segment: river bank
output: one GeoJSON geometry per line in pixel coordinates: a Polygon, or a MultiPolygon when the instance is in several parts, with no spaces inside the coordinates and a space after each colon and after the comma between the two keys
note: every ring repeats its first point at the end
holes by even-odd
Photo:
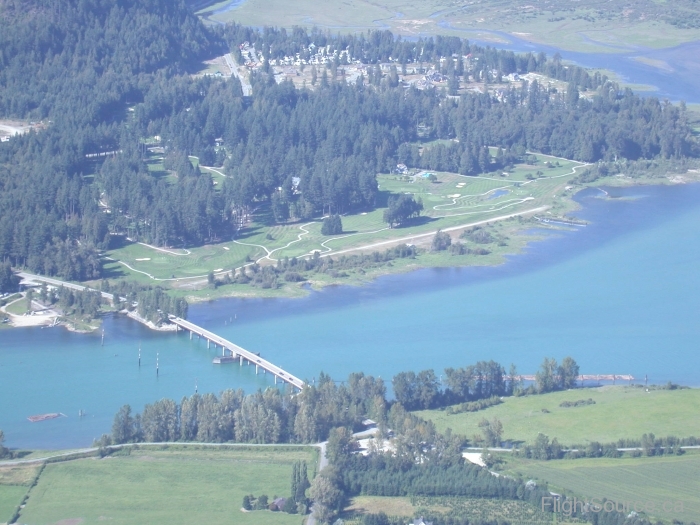
{"type": "MultiPolygon", "coordinates": [[[[552,203],[535,211],[508,215],[472,222],[441,230],[450,235],[452,242],[470,242],[459,237],[464,231],[479,227],[499,241],[483,245],[489,253],[481,254],[453,255],[446,251],[432,252],[431,245],[435,232],[410,234],[410,228],[401,238],[354,249],[323,253],[320,257],[330,257],[337,260],[339,256],[378,252],[403,244],[414,246],[420,251],[414,258],[395,259],[378,266],[345,271],[340,277],[327,273],[314,273],[301,283],[278,282],[278,288],[264,288],[224,282],[229,271],[214,273],[219,282],[215,288],[209,285],[206,279],[182,280],[173,287],[173,293],[186,298],[191,304],[200,303],[229,298],[250,299],[263,298],[300,298],[328,287],[343,286],[365,286],[379,278],[389,275],[402,274],[428,268],[462,268],[476,266],[496,266],[504,264],[508,258],[521,253],[532,243],[543,239],[547,234],[581,226],[565,223],[571,215],[581,210],[581,206],[576,197],[578,193],[589,188],[621,188],[689,184],[700,181],[700,170],[692,169],[683,174],[675,173],[637,177],[618,175],[599,179],[593,182],[568,186],[552,203]]],[[[274,265],[276,261],[263,259],[256,261],[259,265],[274,265]]],[[[612,198],[602,189],[600,198],[612,198]]]]}
{"type": "MultiPolygon", "coordinates": [[[[190,306],[189,320],[257,354],[310,382],[323,371],[339,382],[357,370],[389,381],[397,372],[433,368],[439,377],[442,369],[492,359],[508,367],[513,362],[521,374],[535,373],[544,357],[574,356],[583,373],[620,373],[649,378],[649,382],[697,385],[696,371],[700,366],[700,356],[696,351],[700,328],[694,317],[700,308],[695,261],[700,258],[700,184],[607,188],[607,196],[597,189],[585,189],[577,194],[575,216],[589,225],[571,229],[531,231],[542,240],[530,243],[520,254],[507,256],[503,265],[431,268],[380,277],[362,286],[334,286],[293,298],[229,298],[190,306]]],[[[103,317],[104,347],[99,333],[74,334],[64,330],[17,328],[0,331],[0,378],[6,393],[0,415],[8,446],[28,448],[68,448],[86,446],[110,428],[115,413],[127,402],[135,411],[160,398],[179,399],[196,391],[217,393],[230,387],[250,392],[274,386],[270,375],[255,375],[255,367],[211,364],[220,351],[181,333],[158,333],[119,314],[103,317]],[[61,412],[69,416],[31,425],[25,418],[30,414],[61,412]]]]}

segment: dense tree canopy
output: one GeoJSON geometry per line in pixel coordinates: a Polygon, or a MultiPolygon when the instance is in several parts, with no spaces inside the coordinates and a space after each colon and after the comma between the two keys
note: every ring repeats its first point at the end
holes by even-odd
{"type": "MultiPolygon", "coordinates": [[[[204,243],[235,235],[251,212],[268,202],[277,221],[366,210],[385,204],[377,186],[376,173],[390,171],[399,163],[418,168],[473,175],[507,167],[531,150],[586,161],[629,159],[679,158],[698,154],[683,105],[674,106],[651,97],[640,98],[595,73],[562,64],[559,58],[482,48],[451,36],[405,41],[383,30],[356,35],[333,35],[314,30],[255,29],[234,25],[207,29],[180,1],[92,0],[5,0],[0,5],[0,115],[43,121],[42,130],[0,144],[0,258],[41,273],[82,280],[101,276],[99,250],[107,248],[114,233],[159,245],[204,243]],[[245,40],[259,47],[268,59],[309,52],[312,44],[337,52],[314,90],[296,89],[291,82],[276,83],[268,62],[252,79],[253,97],[243,97],[239,81],[186,74],[197,59],[215,56],[245,40]],[[566,94],[532,82],[486,94],[470,93],[450,98],[443,90],[420,90],[399,85],[398,66],[433,67],[449,78],[491,82],[503,75],[536,71],[570,83],[566,94]],[[144,159],[146,137],[159,137],[169,177],[150,171],[144,159]],[[351,61],[368,65],[367,76],[348,86],[338,70],[351,61]],[[221,165],[227,177],[217,189],[209,175],[192,166],[191,154],[203,165],[221,165]],[[378,67],[391,60],[391,68],[378,67]],[[498,145],[495,156],[488,149],[498,145]]],[[[399,225],[418,210],[404,210],[405,199],[390,202],[389,224],[399,225]]]]}

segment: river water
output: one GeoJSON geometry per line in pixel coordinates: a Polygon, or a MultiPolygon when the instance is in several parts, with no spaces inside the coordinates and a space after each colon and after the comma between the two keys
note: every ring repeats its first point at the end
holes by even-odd
{"type": "Polygon", "coordinates": [[[569,51],[538,43],[534,43],[511,34],[497,31],[480,31],[480,33],[491,33],[504,43],[496,43],[480,40],[477,32],[470,30],[460,31],[444,22],[443,27],[458,31],[466,38],[475,43],[520,52],[546,53],[549,58],[558,53],[566,60],[587,68],[604,69],[615,72],[621,80],[628,83],[653,87],[651,91],[643,90],[637,92],[641,95],[650,95],[673,101],[700,102],[700,91],[696,88],[700,83],[700,63],[697,59],[700,49],[700,41],[690,42],[666,49],[634,48],[619,48],[615,46],[605,46],[615,52],[605,53],[596,53],[569,51]],[[643,63],[640,59],[653,62],[643,63]]]}
{"type": "MultiPolygon", "coordinates": [[[[605,198],[600,190],[584,190],[577,198],[584,208],[576,215],[591,222],[589,226],[546,236],[500,266],[420,270],[408,274],[383,277],[364,287],[332,287],[300,299],[230,299],[192,306],[189,319],[263,356],[302,378],[312,380],[323,370],[339,381],[355,370],[390,379],[398,371],[465,366],[480,359],[494,359],[507,366],[513,361],[521,373],[534,373],[544,357],[574,356],[585,374],[630,374],[656,382],[674,381],[699,386],[700,295],[696,261],[700,260],[700,185],[607,189],[613,198],[605,198]]],[[[216,351],[182,333],[157,333],[119,315],[104,320],[105,342],[102,347],[100,334],[74,334],[60,328],[3,330],[0,334],[0,423],[9,446],[59,448],[89,445],[94,437],[109,431],[114,413],[126,402],[139,411],[143,405],[163,397],[178,399],[195,391],[216,393],[228,387],[251,391],[273,385],[270,376],[256,375],[253,367],[211,364],[216,351]],[[32,424],[26,416],[57,411],[69,416],[32,424]],[[77,418],[80,409],[88,415],[77,418]]]]}

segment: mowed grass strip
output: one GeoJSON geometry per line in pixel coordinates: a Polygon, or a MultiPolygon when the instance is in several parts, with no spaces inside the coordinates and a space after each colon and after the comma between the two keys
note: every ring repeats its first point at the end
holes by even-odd
{"type": "Polygon", "coordinates": [[[532,477],[547,481],[553,490],[569,490],[580,498],[607,498],[621,503],[628,502],[652,503],[656,510],[648,513],[654,517],[663,520],[697,521],[700,514],[700,454],[689,454],[682,456],[667,456],[646,458],[592,459],[543,461],[524,461],[513,470],[527,477],[532,477]],[[662,508],[665,501],[667,509],[662,508]]]}
{"type": "Polygon", "coordinates": [[[68,519],[82,519],[81,524],[96,524],[107,520],[113,525],[138,523],[161,524],[220,523],[298,525],[301,519],[298,515],[266,511],[244,513],[240,510],[244,494],[289,496],[293,461],[306,459],[310,474],[314,469],[316,454],[312,448],[290,448],[252,447],[241,450],[135,450],[128,456],[118,456],[101,459],[87,459],[47,465],[37,485],[32,491],[19,521],[28,525],[45,525],[68,519]]]}
{"type": "Polygon", "coordinates": [[[590,441],[613,442],[621,438],[639,439],[645,433],[653,433],[658,437],[672,435],[680,437],[700,436],[700,420],[697,416],[700,403],[700,389],[666,390],[654,390],[647,392],[641,387],[616,386],[579,389],[542,395],[505,398],[504,403],[479,412],[448,415],[442,410],[418,411],[417,416],[433,421],[440,432],[448,428],[469,438],[481,431],[478,424],[483,418],[501,420],[504,430],[503,439],[532,442],[540,432],[565,445],[584,444],[590,441]],[[574,401],[592,398],[596,404],[576,407],[563,408],[558,405],[564,401],[574,401]]]}

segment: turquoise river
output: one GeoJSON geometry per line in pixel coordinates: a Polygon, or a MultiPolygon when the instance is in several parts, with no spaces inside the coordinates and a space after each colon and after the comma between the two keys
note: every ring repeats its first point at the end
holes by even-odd
{"type": "MultiPolygon", "coordinates": [[[[590,221],[590,226],[549,234],[500,266],[423,270],[384,277],[363,287],[332,287],[300,299],[223,300],[191,307],[190,319],[310,381],[324,370],[339,381],[355,370],[389,379],[399,371],[463,366],[481,359],[495,359],[507,367],[514,362],[521,373],[534,373],[545,356],[573,356],[586,374],[629,374],[658,383],[670,381],[699,386],[700,296],[700,185],[608,189],[612,198],[606,198],[601,190],[587,189],[576,197],[583,207],[576,215],[590,221]]],[[[101,347],[99,334],[73,334],[61,328],[0,330],[0,428],[5,431],[7,446],[56,449],[89,445],[96,436],[109,431],[114,413],[126,402],[139,411],[145,404],[164,397],[180,398],[195,392],[217,392],[230,387],[251,391],[273,385],[270,376],[256,376],[253,367],[211,364],[216,351],[182,333],[156,333],[119,315],[104,319],[105,344],[101,347]],[[59,411],[69,417],[31,424],[26,416],[59,411]],[[160,373],[156,378],[156,353],[159,357],[160,373]],[[138,348],[142,348],[142,363],[138,366],[138,348]]]]}

